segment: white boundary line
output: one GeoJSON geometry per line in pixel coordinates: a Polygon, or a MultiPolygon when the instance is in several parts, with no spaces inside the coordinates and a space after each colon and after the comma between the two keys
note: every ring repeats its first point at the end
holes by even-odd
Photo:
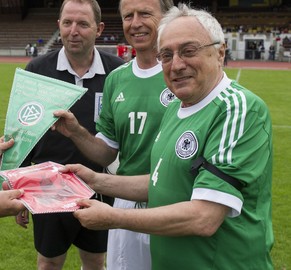
{"type": "Polygon", "coordinates": [[[286,129],[291,129],[291,126],[285,125],[273,125],[273,128],[277,128],[286,129]]]}
{"type": "Polygon", "coordinates": [[[239,82],[240,77],[241,73],[241,69],[239,69],[236,77],[236,82],[239,82]]]}
{"type": "MultiPolygon", "coordinates": [[[[273,128],[278,128],[287,129],[291,129],[291,126],[285,125],[273,125],[273,128]]],[[[236,81],[239,82],[239,81],[241,74],[242,69],[238,69],[238,72],[236,77],[236,81]]]]}

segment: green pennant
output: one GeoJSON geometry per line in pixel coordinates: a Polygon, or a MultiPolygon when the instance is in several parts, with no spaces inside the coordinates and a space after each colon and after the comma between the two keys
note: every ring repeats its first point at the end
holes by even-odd
{"type": "Polygon", "coordinates": [[[53,112],[60,109],[67,110],[79,99],[83,96],[88,89],[77,86],[69,83],[30,72],[17,68],[15,74],[9,101],[4,131],[5,142],[13,137],[15,142],[13,147],[5,151],[2,157],[1,166],[1,170],[5,170],[18,168],[36,144],[46,132],[58,119],[53,116],[53,112]]]}

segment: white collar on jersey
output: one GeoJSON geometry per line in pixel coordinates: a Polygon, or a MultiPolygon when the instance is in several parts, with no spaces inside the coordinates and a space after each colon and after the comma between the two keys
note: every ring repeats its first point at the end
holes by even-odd
{"type": "Polygon", "coordinates": [[[223,71],[223,77],[222,79],[216,87],[202,100],[200,102],[189,107],[183,108],[181,106],[178,112],[178,117],[182,119],[187,117],[199,111],[206,106],[213,100],[225,89],[230,86],[231,82],[231,81],[223,71]]]}
{"type": "Polygon", "coordinates": [[[161,64],[157,63],[158,64],[153,67],[148,69],[143,69],[139,68],[139,67],[137,63],[136,58],[135,58],[131,60],[132,62],[132,70],[135,76],[139,77],[140,78],[148,78],[153,76],[161,72],[162,72],[162,68],[161,64]]]}

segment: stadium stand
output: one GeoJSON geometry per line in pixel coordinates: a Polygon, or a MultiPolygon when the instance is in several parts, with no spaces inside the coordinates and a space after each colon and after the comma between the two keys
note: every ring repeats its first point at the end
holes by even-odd
{"type": "Polygon", "coordinates": [[[25,47],[28,43],[35,44],[39,47],[40,52],[43,46],[49,41],[58,29],[57,23],[58,15],[58,9],[31,8],[27,16],[23,19],[12,19],[0,20],[0,47],[2,54],[6,51],[8,55],[12,51],[21,51],[24,56],[25,54],[25,47]]]}
{"type": "MultiPolygon", "coordinates": [[[[258,44],[263,42],[266,49],[271,45],[275,45],[277,54],[279,47],[279,42],[283,43],[285,50],[290,50],[291,46],[291,4],[287,1],[283,0],[284,6],[277,7],[251,8],[230,7],[225,5],[221,6],[222,1],[209,0],[203,1],[198,0],[194,2],[206,4],[224,28],[226,38],[230,49],[237,59],[243,59],[248,55],[245,51],[250,43],[254,43],[258,44]]],[[[0,55],[16,55],[20,56],[25,55],[25,46],[29,43],[39,45],[39,53],[44,53],[49,50],[53,50],[62,46],[61,42],[58,38],[58,30],[57,23],[60,1],[46,1],[54,4],[47,6],[38,6],[42,1],[32,0],[0,0],[0,55]],[[24,2],[29,3],[25,6],[20,5],[24,2]],[[39,39],[43,40],[42,44],[38,44],[39,39]]],[[[118,1],[112,0],[98,0],[102,9],[102,20],[105,24],[105,29],[101,37],[96,40],[96,45],[100,47],[111,47],[116,49],[116,45],[126,43],[123,36],[122,25],[118,9],[118,1]]]]}

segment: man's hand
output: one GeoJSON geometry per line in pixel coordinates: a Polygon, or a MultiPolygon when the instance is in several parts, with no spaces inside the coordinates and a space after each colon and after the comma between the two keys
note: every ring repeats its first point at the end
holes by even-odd
{"type": "Polygon", "coordinates": [[[0,157],[1,157],[5,150],[6,150],[12,147],[14,143],[14,139],[10,139],[9,141],[5,142],[4,141],[4,137],[3,135],[0,139],[0,157]]]}
{"type": "Polygon", "coordinates": [[[80,125],[74,114],[68,111],[63,110],[59,110],[54,112],[54,116],[59,118],[57,122],[53,125],[51,129],[54,130],[58,131],[58,132],[67,137],[70,138],[75,131],[80,127],[80,125]]]}
{"type": "Polygon", "coordinates": [[[6,190],[4,191],[0,191],[0,217],[17,215],[19,212],[25,209],[25,207],[20,200],[17,200],[17,198],[20,198],[23,194],[23,190],[6,190]]]}
{"type": "Polygon", "coordinates": [[[111,221],[111,216],[112,218],[111,212],[115,210],[112,207],[107,204],[95,200],[84,199],[77,202],[77,204],[82,208],[74,212],[74,216],[79,220],[82,225],[83,226],[89,229],[94,230],[102,230],[111,229],[113,225],[111,221]]]}
{"type": "Polygon", "coordinates": [[[27,224],[29,223],[29,211],[26,209],[22,211],[16,215],[15,220],[16,218],[16,223],[22,227],[25,228],[27,228],[27,224]]]}
{"type": "Polygon", "coordinates": [[[80,164],[69,164],[67,165],[66,165],[62,168],[59,169],[59,171],[64,173],[69,172],[71,172],[75,174],[79,177],[89,186],[94,190],[97,192],[98,192],[96,185],[97,184],[97,180],[96,176],[99,175],[104,175],[95,172],[92,170],[80,164]]]}

